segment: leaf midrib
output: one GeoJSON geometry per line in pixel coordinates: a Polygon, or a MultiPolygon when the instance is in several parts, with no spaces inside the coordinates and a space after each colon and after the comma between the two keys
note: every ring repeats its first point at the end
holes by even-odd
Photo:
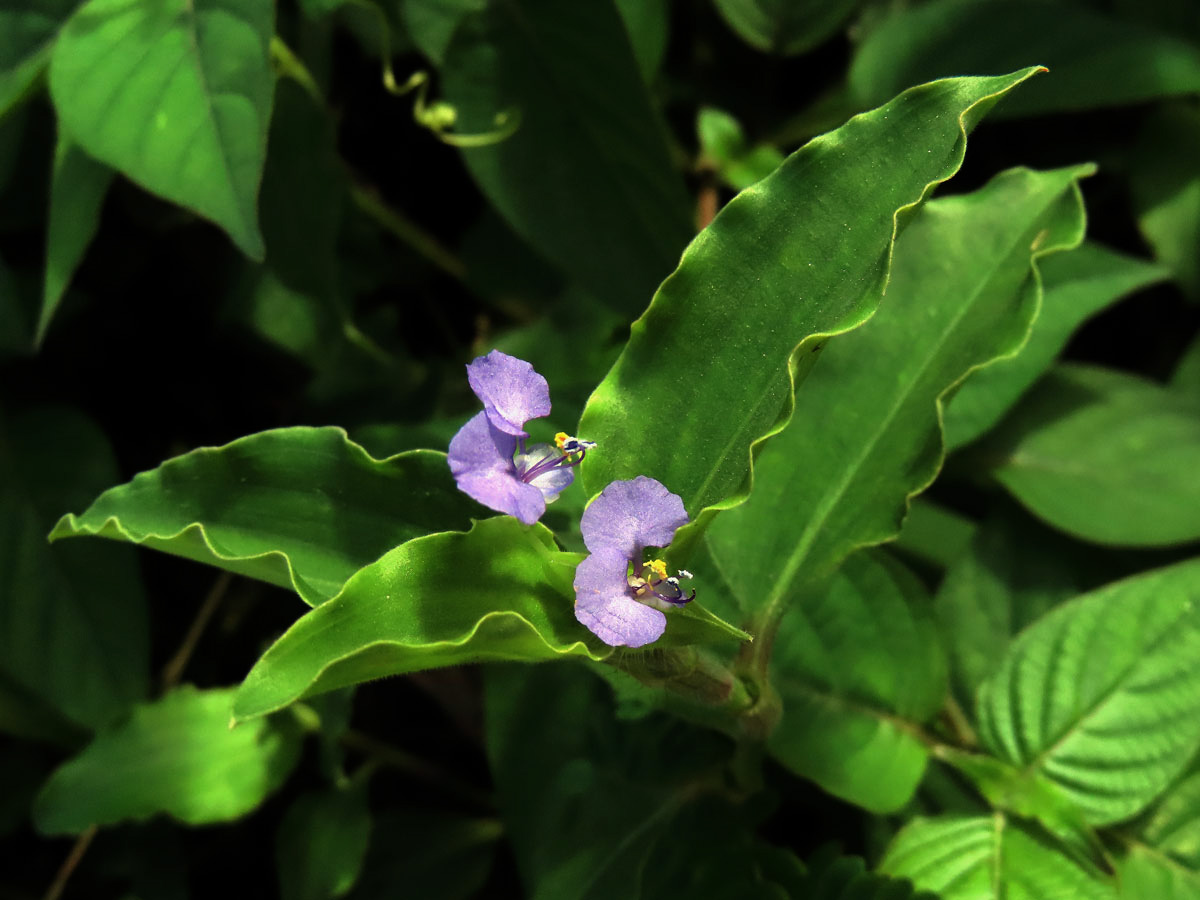
{"type": "MultiPolygon", "coordinates": [[[[800,539],[788,554],[779,578],[768,593],[766,605],[772,607],[778,604],[791,585],[826,522],[850,486],[864,463],[874,452],[879,442],[892,425],[897,414],[908,400],[928,369],[939,355],[945,343],[956,330],[968,311],[973,309],[981,293],[990,283],[993,276],[1021,246],[1028,233],[1028,229],[1023,229],[1005,253],[998,256],[987,277],[979,279],[967,302],[962,304],[943,330],[925,358],[909,380],[905,389],[897,392],[896,399],[869,438],[861,444],[861,449],[852,466],[847,466],[833,490],[826,493],[800,539]]],[[[1032,271],[1036,258],[1058,248],[1047,248],[1041,253],[1031,252],[1030,267],[1032,271]]],[[[1059,200],[1056,194],[1039,212],[1037,218],[1059,200]]],[[[934,398],[935,410],[945,389],[934,398]]],[[[944,428],[939,420],[937,427],[944,439],[944,428]]],[[[1028,328],[1024,340],[1018,344],[1017,350],[1028,338],[1028,328]]],[[[944,445],[940,456],[944,459],[944,445]]]]}
{"type": "MultiPolygon", "coordinates": [[[[1185,608],[1163,626],[1162,632],[1148,645],[1142,648],[1082,714],[1056,737],[1049,745],[1035,756],[1022,770],[1022,776],[1032,777],[1039,773],[1044,762],[1060,749],[1063,744],[1077,733],[1086,721],[1097,713],[1117,694],[1124,690],[1124,685],[1130,674],[1148,658],[1154,655],[1163,645],[1185,633],[1177,629],[1178,623],[1190,616],[1192,610],[1185,608]]],[[[1057,782],[1051,773],[1045,772],[1045,778],[1057,782]]]]}

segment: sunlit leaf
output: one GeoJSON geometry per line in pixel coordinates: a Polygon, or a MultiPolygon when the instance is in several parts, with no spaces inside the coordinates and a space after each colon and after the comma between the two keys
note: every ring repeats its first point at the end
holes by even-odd
{"type": "Polygon", "coordinates": [[[1200,611],[1193,602],[1200,583],[1200,559],[1120,581],[1056,608],[1016,638],[998,670],[979,687],[978,722],[983,745],[1027,777],[1048,780],[1095,825],[1125,820],[1151,802],[1183,769],[1200,746],[1200,611]]]}
{"type": "Polygon", "coordinates": [[[155,702],[138,705],[128,720],[103,732],[77,756],[57,768],[41,791],[34,805],[34,822],[42,834],[77,834],[93,824],[106,825],[166,813],[190,825],[229,821],[250,812],[287,777],[299,754],[297,729],[265,719],[230,729],[231,689],[201,691],[185,685],[155,702]]]}
{"type": "Polygon", "coordinates": [[[50,534],[52,539],[82,535],[98,535],[162,550],[295,590],[311,606],[336,594],[350,576],[404,541],[430,532],[465,529],[482,509],[457,490],[441,452],[416,450],[377,461],[337,428],[294,427],[253,434],[219,448],[202,448],[173,459],[125,484],[106,491],[81,515],[66,514],[50,534]]]}
{"type": "Polygon", "coordinates": [[[934,184],[953,176],[963,159],[967,133],[998,99],[1038,70],[1027,69],[1006,77],[953,79],[917,88],[801,148],[767,179],[736,197],[692,243],[675,273],[663,283],[645,315],[634,324],[627,348],[588,402],[578,430],[606,448],[583,471],[584,486],[592,496],[614,479],[650,475],[681,496],[694,520],[708,507],[735,501],[750,473],[751,447],[778,429],[791,410],[793,385],[807,374],[825,337],[861,325],[879,303],[900,213],[921,201],[934,184]]]}
{"type": "Polygon", "coordinates": [[[1021,346],[1036,312],[1041,289],[1033,268],[1036,257],[1080,242],[1085,224],[1077,182],[1091,167],[1077,167],[1041,173],[1023,169],[1009,170],[975,193],[929,202],[898,240],[887,296],[876,315],[862,328],[832,341],[806,382],[797,389],[792,423],[765,447],[756,463],[755,488],[747,502],[718,516],[706,537],[714,557],[749,609],[780,610],[803,586],[825,577],[856,548],[890,540],[898,534],[908,498],[927,488],[943,461],[940,427],[942,397],[972,370],[1021,346]]]}
{"type": "Polygon", "coordinates": [[[89,155],[118,170],[142,186],[219,224],[248,256],[261,259],[264,250],[255,207],[264,159],[274,80],[268,61],[268,44],[273,31],[273,7],[268,0],[141,0],[88,0],[65,24],[53,51],[50,69],[51,94],[64,129],[89,155]]]}
{"type": "Polygon", "coordinates": [[[1026,342],[1014,356],[998,360],[971,374],[951,398],[945,410],[944,421],[947,448],[954,449],[973,440],[997,423],[1053,361],[1066,344],[1072,332],[1083,322],[1122,297],[1167,277],[1167,272],[1163,267],[1109,250],[1095,243],[1085,243],[1072,251],[1047,257],[1040,267],[1044,289],[1041,306],[1026,342]]]}
{"type": "Polygon", "coordinates": [[[550,533],[540,526],[529,529],[508,516],[479,521],[468,534],[439,534],[407,542],[355,574],[336,597],[300,619],[259,660],[241,687],[234,712],[240,720],[266,714],[305,696],[385,676],[460,663],[488,660],[544,660],[577,656],[601,660],[611,651],[574,619],[571,583],[579,556],[555,551],[550,533]]]}
{"type": "Polygon", "coordinates": [[[1177,543],[1200,538],[1200,481],[1195,476],[1200,467],[1200,420],[1195,403],[1182,392],[1169,390],[1139,377],[1090,366],[1062,364],[1038,384],[990,438],[987,448],[997,479],[1029,510],[1055,527],[1092,542],[1148,547],[1177,543]]]}
{"type": "Polygon", "coordinates": [[[990,817],[948,817],[937,819],[915,819],[896,836],[880,866],[880,872],[912,880],[917,888],[936,892],[942,900],[1114,900],[1114,884],[1084,869],[1040,835],[1010,821],[1006,816],[998,813],[990,817]]]}

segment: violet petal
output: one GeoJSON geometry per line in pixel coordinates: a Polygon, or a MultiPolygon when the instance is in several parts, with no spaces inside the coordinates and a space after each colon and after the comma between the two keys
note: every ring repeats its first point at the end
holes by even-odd
{"type": "Polygon", "coordinates": [[[583,560],[577,568],[574,581],[576,596],[575,614],[578,621],[594,633],[602,641],[611,646],[641,647],[658,639],[666,629],[666,616],[660,611],[640,603],[631,596],[627,578],[628,559],[616,549],[607,548],[593,553],[583,560]]]}
{"type": "Polygon", "coordinates": [[[530,478],[526,475],[534,466],[547,461],[562,459],[562,453],[549,444],[538,444],[529,448],[527,453],[516,455],[515,466],[520,477],[541,491],[547,503],[553,502],[564,489],[574,482],[574,468],[569,466],[554,466],[546,469],[530,478]]]}
{"type": "Polygon", "coordinates": [[[680,497],[653,478],[639,476],[633,480],[611,482],[584,512],[581,521],[581,531],[586,547],[594,553],[608,547],[619,551],[627,560],[637,559],[645,546],[664,547],[669,545],[677,529],[689,521],[680,497]]]}
{"type": "Polygon", "coordinates": [[[548,382],[529,363],[493,349],[489,354],[477,358],[467,365],[469,385],[482,402],[493,426],[505,433],[522,438],[529,436],[523,427],[527,420],[548,415],[551,410],[548,382]]]}
{"type": "Polygon", "coordinates": [[[480,412],[465,424],[451,441],[448,456],[449,466],[460,490],[491,509],[514,516],[525,524],[534,524],[545,511],[545,497],[537,487],[523,482],[518,478],[513,459],[517,438],[493,428],[485,412],[480,412]]]}

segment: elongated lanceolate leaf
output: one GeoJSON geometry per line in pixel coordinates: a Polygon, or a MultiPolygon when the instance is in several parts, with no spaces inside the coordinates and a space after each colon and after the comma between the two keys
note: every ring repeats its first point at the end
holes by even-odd
{"type": "Polygon", "coordinates": [[[732,200],[688,248],[677,270],[660,287],[649,309],[633,326],[629,343],[586,407],[578,431],[601,444],[582,476],[588,493],[595,494],[613,479],[650,475],[681,496],[694,520],[708,507],[731,502],[747,485],[753,445],[777,430],[791,409],[793,385],[805,376],[824,337],[859,326],[878,305],[900,213],[920,202],[935,184],[952,176],[961,165],[968,131],[1003,95],[1039,70],[1031,68],[1004,77],[952,79],[911,89],[882,108],[858,117],[798,150],[773,174],[732,200]]]}
{"type": "Polygon", "coordinates": [[[1047,5],[1036,0],[939,0],[902,8],[877,22],[853,60],[848,77],[852,93],[862,105],[876,104],[909,83],[970,71],[1001,71],[1034,61],[1048,67],[1053,75],[1017,94],[996,113],[1001,116],[1031,115],[1136,103],[1161,97],[1188,95],[1200,90],[1200,47],[1189,41],[1136,22],[1123,21],[1074,3],[1047,5]]]}
{"type": "Polygon", "coordinates": [[[1036,313],[1041,290],[1032,262],[1038,255],[1077,244],[1083,237],[1084,217],[1076,180],[1092,171],[1086,166],[1041,173],[1022,169],[1007,171],[973,194],[929,202],[897,242],[891,282],[878,314],[863,327],[834,341],[797,394],[791,424],[767,446],[757,461],[755,490],[746,503],[720,515],[707,535],[709,547],[730,583],[744,592],[743,606],[779,609],[804,585],[824,578],[857,547],[880,543],[897,536],[908,498],[927,487],[941,466],[941,397],[974,368],[1019,348],[1036,313]]]}
{"type": "Polygon", "coordinates": [[[954,449],[975,439],[997,423],[1053,361],[1066,344],[1072,332],[1087,319],[1124,296],[1166,278],[1169,270],[1152,263],[1112,251],[1093,243],[1085,243],[1075,250],[1047,257],[1040,265],[1044,290],[1042,303],[1027,340],[1015,356],[999,359],[970,375],[949,401],[943,416],[947,449],[954,449]]]}
{"type": "Polygon", "coordinates": [[[521,117],[518,130],[504,140],[462,150],[465,164],[487,198],[521,236],[593,296],[631,317],[642,310],[656,285],[671,271],[691,234],[689,202],[680,173],[673,167],[661,122],[656,113],[623,22],[612,0],[509,0],[467,17],[453,34],[441,72],[446,100],[457,109],[456,131],[471,134],[496,132],[496,114],[513,111],[521,117]]]}
{"type": "Polygon", "coordinates": [[[107,439],[95,424],[73,410],[49,408],[6,418],[0,423],[0,730],[41,737],[68,737],[73,729],[28,728],[42,718],[61,717],[79,732],[104,726],[146,695],[149,677],[149,638],[145,597],[135,559],[129,548],[88,544],[48,546],[44,534],[64,506],[79,503],[118,475],[107,439]],[[27,709],[25,728],[14,720],[14,712],[27,709]]]}
{"type": "Polygon", "coordinates": [[[574,619],[571,583],[579,556],[555,550],[550,533],[540,526],[529,529],[509,516],[478,522],[468,534],[439,534],[407,542],[355,574],[337,597],[298,620],[258,661],[240,688],[234,714],[243,720],[275,711],[302,697],[381,677],[454,664],[490,660],[536,661],[581,656],[598,661],[612,652],[574,619]]]}
{"type": "Polygon", "coordinates": [[[772,755],[795,773],[812,779],[829,792],[876,812],[893,812],[910,800],[924,771],[929,753],[918,728],[940,709],[946,694],[946,662],[932,619],[929,597],[915,576],[881,552],[851,556],[825,591],[788,611],[775,638],[771,677],[783,703],[783,717],[767,743],[772,755]]]}
{"type": "Polygon", "coordinates": [[[1087,540],[1116,545],[1151,546],[1179,543],[1200,538],[1200,417],[1196,403],[1183,392],[1170,390],[1135,376],[1089,366],[1061,365],[1039,384],[989,440],[988,450],[994,457],[995,477],[1029,510],[1053,526],[1087,540]]]}
{"type": "Polygon", "coordinates": [[[264,162],[274,80],[268,60],[268,45],[274,28],[271,0],[88,0],[65,25],[53,52],[50,70],[50,90],[63,127],[88,154],[116,169],[148,189],[219,224],[248,256],[261,259],[264,247],[257,223],[256,200],[264,162]]]}
{"type": "Polygon", "coordinates": [[[299,755],[299,730],[264,719],[232,730],[229,725],[232,689],[201,691],[187,685],[154,702],[138,706],[128,721],[102,733],[76,757],[55,770],[34,804],[34,823],[42,834],[77,834],[93,824],[106,825],[165,813],[191,825],[228,821],[248,813],[283,782],[299,755]]]}
{"type": "Polygon", "coordinates": [[[1200,746],[1200,609],[1194,602],[1200,586],[1200,560],[1193,560],[1116,583],[1057,608],[1019,636],[996,673],[980,686],[977,716],[982,744],[1002,759],[1020,768],[1027,778],[1047,780],[1076,805],[1090,823],[1099,825],[1119,821],[1141,810],[1180,773],[1200,746]]]}
{"type": "Polygon", "coordinates": [[[99,496],[83,514],[64,516],[51,534],[51,539],[81,535],[98,535],[162,550],[295,590],[307,603],[314,606],[334,595],[352,574],[403,542],[430,532],[469,528],[470,516],[482,509],[456,489],[442,453],[419,449],[381,460],[374,459],[337,428],[294,427],[258,433],[217,448],[202,448],[168,461],[99,496]]]}
{"type": "Polygon", "coordinates": [[[989,817],[947,817],[939,819],[915,819],[896,836],[880,865],[880,872],[911,880],[917,888],[936,892],[942,900],[1115,900],[1114,884],[1082,868],[1044,837],[1015,824],[999,813],[989,817]]]}
{"type": "Polygon", "coordinates": [[[39,343],[44,339],[52,318],[99,225],[100,209],[113,176],[112,170],[87,156],[68,137],[60,135],[53,168],[47,238],[46,265],[41,310],[37,325],[35,340],[39,343]]]}
{"type": "Polygon", "coordinates": [[[81,0],[8,0],[0,10],[0,118],[24,95],[47,64],[52,46],[60,28],[81,0]]]}

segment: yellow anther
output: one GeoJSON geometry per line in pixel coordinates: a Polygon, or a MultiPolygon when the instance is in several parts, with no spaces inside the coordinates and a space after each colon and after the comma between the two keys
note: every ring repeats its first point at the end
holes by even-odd
{"type": "Polygon", "coordinates": [[[657,576],[659,580],[665,580],[667,576],[667,569],[665,561],[661,559],[656,559],[647,563],[647,567],[657,576]]]}
{"type": "Polygon", "coordinates": [[[571,439],[569,434],[562,432],[558,432],[554,438],[556,446],[561,450],[566,442],[571,439]]]}

